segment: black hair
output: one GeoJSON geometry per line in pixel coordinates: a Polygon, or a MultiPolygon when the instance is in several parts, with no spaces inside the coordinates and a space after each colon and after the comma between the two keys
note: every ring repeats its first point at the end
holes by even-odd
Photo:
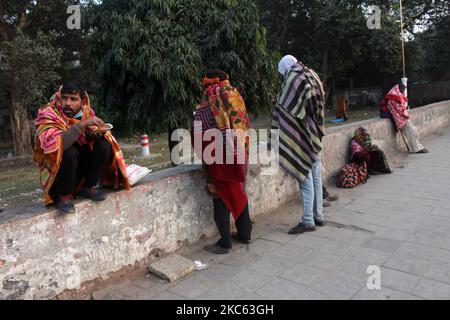
{"type": "Polygon", "coordinates": [[[221,82],[228,79],[228,75],[223,71],[219,69],[208,69],[206,72],[206,77],[211,78],[219,78],[221,82]]]}
{"type": "Polygon", "coordinates": [[[403,92],[405,91],[406,87],[403,83],[399,83],[399,88],[400,92],[404,93],[403,92]]]}
{"type": "Polygon", "coordinates": [[[61,94],[79,94],[81,99],[82,99],[86,96],[86,92],[84,88],[80,82],[76,81],[71,81],[64,83],[62,87],[61,94]]]}

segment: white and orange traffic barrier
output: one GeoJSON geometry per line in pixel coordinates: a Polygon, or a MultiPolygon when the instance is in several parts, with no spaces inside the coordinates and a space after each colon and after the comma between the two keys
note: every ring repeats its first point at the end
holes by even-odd
{"type": "Polygon", "coordinates": [[[150,156],[149,143],[149,139],[147,135],[146,134],[142,134],[140,138],[141,138],[141,155],[142,157],[146,157],[150,156]]]}

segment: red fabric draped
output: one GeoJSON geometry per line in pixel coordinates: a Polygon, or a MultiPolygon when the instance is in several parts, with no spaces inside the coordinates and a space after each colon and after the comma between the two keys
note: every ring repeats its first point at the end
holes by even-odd
{"type": "Polygon", "coordinates": [[[214,84],[205,91],[205,99],[196,110],[193,121],[201,122],[202,126],[201,130],[193,125],[191,133],[194,141],[199,138],[202,141],[201,150],[196,150],[198,156],[203,160],[203,153],[207,147],[212,148],[211,154],[214,158],[215,162],[211,164],[205,164],[207,176],[208,191],[215,197],[220,197],[235,219],[237,219],[245,208],[248,200],[245,190],[245,184],[248,167],[248,137],[238,137],[233,149],[233,154],[234,164],[226,164],[226,143],[227,139],[226,132],[229,129],[239,129],[246,133],[249,126],[248,115],[242,98],[236,89],[230,86],[227,81],[218,84],[214,84]],[[204,134],[210,129],[219,129],[223,139],[222,150],[223,157],[221,163],[215,158],[216,154],[215,139],[211,141],[203,141],[204,134]]]}

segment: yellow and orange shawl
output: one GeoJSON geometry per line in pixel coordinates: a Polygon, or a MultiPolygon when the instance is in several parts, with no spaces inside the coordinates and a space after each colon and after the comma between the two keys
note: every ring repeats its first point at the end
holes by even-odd
{"type": "MultiPolygon", "coordinates": [[[[75,119],[66,117],[62,111],[61,94],[61,87],[52,97],[49,103],[42,107],[39,111],[35,123],[37,130],[33,160],[38,163],[40,170],[40,181],[43,189],[45,205],[51,204],[55,201],[49,192],[59,170],[63,153],[63,144],[62,133],[67,130],[74,124],[80,121],[75,119]]],[[[117,189],[121,183],[127,190],[131,188],[128,179],[124,158],[119,145],[111,133],[108,132],[103,135],[112,147],[115,156],[114,160],[102,178],[101,184],[111,186],[117,189]]],[[[90,106],[90,101],[87,93],[82,102],[82,121],[96,115],[90,106]]],[[[87,145],[92,151],[93,145],[93,141],[89,142],[83,132],[77,142],[81,145],[87,145]]]]}

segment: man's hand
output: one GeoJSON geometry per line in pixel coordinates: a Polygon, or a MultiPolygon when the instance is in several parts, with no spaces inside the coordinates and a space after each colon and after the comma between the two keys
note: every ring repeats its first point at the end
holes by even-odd
{"type": "Polygon", "coordinates": [[[90,118],[89,118],[80,122],[81,127],[84,129],[94,126],[100,127],[104,126],[104,121],[99,118],[95,116],[90,118]]]}

